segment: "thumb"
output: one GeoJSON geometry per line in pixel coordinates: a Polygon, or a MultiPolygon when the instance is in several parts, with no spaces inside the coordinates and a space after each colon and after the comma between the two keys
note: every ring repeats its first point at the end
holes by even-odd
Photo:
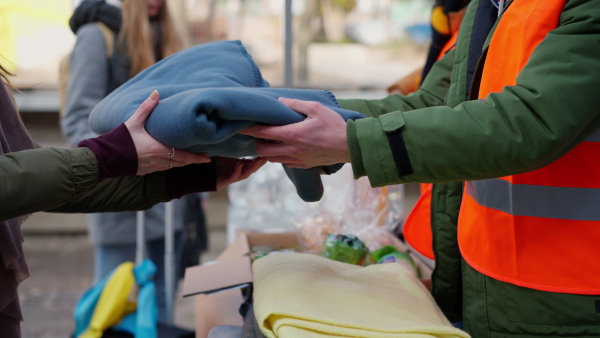
{"type": "Polygon", "coordinates": [[[158,91],[154,90],[151,94],[140,106],[134,114],[130,117],[126,123],[126,126],[129,121],[132,125],[143,125],[156,106],[157,106],[160,98],[158,91]]]}

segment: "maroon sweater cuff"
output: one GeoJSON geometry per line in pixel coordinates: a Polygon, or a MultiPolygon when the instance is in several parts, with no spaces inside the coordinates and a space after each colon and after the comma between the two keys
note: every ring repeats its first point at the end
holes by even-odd
{"type": "Polygon", "coordinates": [[[138,167],[138,161],[136,149],[130,133],[125,125],[123,123],[108,133],[95,138],[87,139],[80,142],[78,147],[87,147],[95,154],[98,164],[98,183],[108,178],[115,178],[125,176],[133,176],[137,173],[138,167]]]}
{"type": "Polygon", "coordinates": [[[213,160],[212,162],[200,164],[192,164],[185,166],[171,169],[166,172],[166,180],[168,193],[171,198],[180,198],[185,194],[208,191],[216,191],[216,168],[213,160]]]}

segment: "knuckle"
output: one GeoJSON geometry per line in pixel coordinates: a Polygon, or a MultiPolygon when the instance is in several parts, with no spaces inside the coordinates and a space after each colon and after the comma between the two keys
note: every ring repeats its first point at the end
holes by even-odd
{"type": "Polygon", "coordinates": [[[295,99],[286,99],[285,104],[291,109],[295,110],[295,109],[297,106],[299,101],[295,99]]]}
{"type": "Polygon", "coordinates": [[[301,153],[299,149],[295,148],[292,148],[286,152],[292,157],[298,157],[301,153]]]}
{"type": "Polygon", "coordinates": [[[299,130],[295,129],[290,129],[286,134],[286,139],[291,140],[297,140],[301,141],[303,133],[299,130]]]}
{"type": "Polygon", "coordinates": [[[254,133],[256,138],[263,138],[265,137],[265,133],[264,133],[263,129],[259,128],[257,128],[254,133]]]}
{"type": "Polygon", "coordinates": [[[319,103],[314,101],[311,101],[307,103],[307,107],[312,110],[316,109],[320,107],[320,104],[319,103]]]}
{"type": "Polygon", "coordinates": [[[166,155],[165,151],[162,147],[157,144],[154,144],[149,147],[149,151],[151,154],[158,155],[166,155]]]}

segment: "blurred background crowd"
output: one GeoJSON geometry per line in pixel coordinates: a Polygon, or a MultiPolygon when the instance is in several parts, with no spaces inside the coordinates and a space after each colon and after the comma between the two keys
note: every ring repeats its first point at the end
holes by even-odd
{"type": "MultiPolygon", "coordinates": [[[[407,53],[413,56],[415,66],[424,61],[422,55],[430,38],[429,25],[432,4],[431,0],[298,0],[289,1],[272,0],[170,0],[168,5],[187,46],[213,41],[237,39],[242,40],[272,86],[282,86],[285,57],[284,51],[285,7],[290,5],[293,35],[291,56],[294,70],[293,87],[344,88],[375,88],[385,86],[400,76],[410,65],[395,69],[380,69],[393,64],[406,63],[407,53]],[[361,76],[356,68],[358,64],[369,74],[361,76]],[[355,72],[344,72],[342,66],[355,72]],[[344,60],[343,66],[338,60],[344,60]]],[[[71,50],[76,39],[68,26],[68,20],[80,0],[1,0],[0,5],[0,48],[9,70],[18,73],[14,83],[20,86],[33,86],[32,90],[52,90],[56,87],[60,59],[71,50]]],[[[43,109],[52,110],[53,105],[50,101],[43,109]]]]}

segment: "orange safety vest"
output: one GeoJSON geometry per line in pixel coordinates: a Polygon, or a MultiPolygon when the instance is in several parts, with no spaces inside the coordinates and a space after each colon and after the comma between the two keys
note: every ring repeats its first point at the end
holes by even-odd
{"type": "Polygon", "coordinates": [[[433,239],[431,225],[431,196],[432,184],[421,184],[421,195],[407,217],[403,229],[403,234],[406,241],[413,249],[428,258],[435,259],[432,245],[433,239]]]}
{"type": "Polygon", "coordinates": [[[459,30],[457,29],[451,36],[442,49],[437,59],[438,61],[443,58],[444,55],[452,49],[454,48],[457,41],[457,38],[459,30]]]}
{"type": "MultiPolygon", "coordinates": [[[[459,216],[458,238],[461,254],[469,265],[481,273],[504,282],[538,290],[563,293],[596,295],[600,293],[600,264],[596,261],[600,256],[600,208],[598,204],[600,193],[600,167],[596,158],[600,150],[600,132],[597,131],[562,157],[545,167],[526,173],[493,179],[466,182],[459,216]]],[[[566,0],[515,0],[506,10],[497,27],[491,40],[483,71],[479,95],[480,100],[493,92],[501,92],[504,86],[515,86],[518,73],[527,63],[533,51],[549,32],[558,26],[560,15],[566,0]]]]}
{"type": "MultiPolygon", "coordinates": [[[[431,227],[431,205],[432,183],[420,183],[420,189],[421,195],[413,207],[404,224],[403,231],[404,238],[411,247],[426,257],[434,260],[434,253],[432,245],[433,237],[431,227]]],[[[459,30],[457,29],[446,43],[437,59],[440,59],[455,46],[459,30]]]]}

